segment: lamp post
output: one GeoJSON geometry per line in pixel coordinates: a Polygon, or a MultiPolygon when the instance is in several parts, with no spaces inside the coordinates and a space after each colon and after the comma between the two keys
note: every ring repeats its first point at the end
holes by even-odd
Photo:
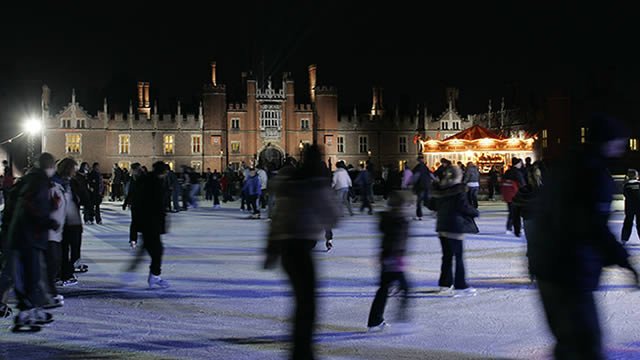
{"type": "Polygon", "coordinates": [[[35,152],[35,137],[41,130],[41,123],[38,119],[30,118],[24,124],[24,131],[27,135],[27,168],[32,168],[34,164],[36,155],[35,152]]]}
{"type": "Polygon", "coordinates": [[[370,162],[371,158],[371,154],[372,154],[371,150],[368,150],[368,159],[370,162]]]}
{"type": "Polygon", "coordinates": [[[224,172],[223,165],[223,157],[224,153],[222,149],[220,151],[220,172],[222,173],[224,172]]]}
{"type": "Polygon", "coordinates": [[[300,161],[302,161],[302,153],[304,149],[304,145],[302,141],[300,141],[299,144],[300,157],[300,161]]]}

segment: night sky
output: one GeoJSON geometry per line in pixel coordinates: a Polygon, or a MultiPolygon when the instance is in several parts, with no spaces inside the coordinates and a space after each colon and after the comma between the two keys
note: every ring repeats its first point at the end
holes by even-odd
{"type": "Polygon", "coordinates": [[[504,95],[508,106],[531,106],[551,88],[567,88],[572,95],[598,94],[607,98],[611,108],[626,107],[623,113],[628,115],[636,89],[638,32],[633,9],[594,6],[579,8],[567,5],[548,7],[523,7],[506,3],[470,6],[460,2],[450,5],[407,6],[419,2],[399,2],[395,5],[353,1],[237,2],[172,2],[168,5],[139,5],[132,0],[127,6],[111,6],[104,2],[84,2],[70,7],[58,1],[32,7],[17,5],[4,8],[0,48],[0,128],[3,140],[15,133],[21,119],[39,110],[41,86],[45,82],[51,89],[54,112],[70,101],[71,88],[76,88],[78,100],[93,115],[107,96],[111,110],[126,112],[129,100],[136,100],[136,81],[150,81],[152,99],[157,99],[161,111],[175,112],[176,100],[181,100],[184,111],[194,112],[200,98],[202,86],[209,78],[209,61],[217,60],[218,82],[227,84],[230,100],[240,100],[241,72],[253,70],[257,77],[272,75],[277,78],[283,71],[292,72],[296,81],[297,102],[306,102],[307,64],[318,63],[319,83],[338,87],[341,111],[350,111],[356,103],[363,112],[370,105],[371,86],[377,83],[385,87],[385,106],[391,110],[398,104],[403,112],[413,112],[417,104],[427,104],[430,113],[439,114],[445,107],[445,86],[460,87],[459,111],[463,114],[485,111],[489,97],[496,105],[504,95]]]}

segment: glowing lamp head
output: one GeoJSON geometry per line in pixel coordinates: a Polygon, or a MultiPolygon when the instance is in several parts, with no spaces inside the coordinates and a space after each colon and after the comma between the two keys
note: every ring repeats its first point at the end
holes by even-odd
{"type": "Polygon", "coordinates": [[[30,118],[25,122],[24,127],[24,131],[29,135],[34,135],[40,132],[41,130],[41,123],[38,119],[34,118],[30,118]]]}

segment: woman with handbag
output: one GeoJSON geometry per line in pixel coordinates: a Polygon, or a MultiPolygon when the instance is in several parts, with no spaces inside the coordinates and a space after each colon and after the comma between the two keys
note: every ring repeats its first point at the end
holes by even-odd
{"type": "Polygon", "coordinates": [[[473,218],[477,217],[480,213],[470,204],[465,185],[462,182],[462,172],[460,168],[452,165],[447,167],[442,172],[440,180],[434,187],[433,193],[429,203],[431,209],[437,212],[437,224],[436,228],[441,244],[443,253],[440,278],[439,277],[440,294],[459,297],[475,295],[476,290],[468,285],[465,278],[465,270],[463,258],[463,242],[465,233],[478,233],[478,229],[473,218]],[[456,265],[454,278],[452,269],[454,256],[456,265]]]}

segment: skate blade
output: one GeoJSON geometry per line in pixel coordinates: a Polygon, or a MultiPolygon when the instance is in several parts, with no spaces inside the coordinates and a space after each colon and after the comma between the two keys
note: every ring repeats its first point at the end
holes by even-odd
{"type": "Polygon", "coordinates": [[[11,331],[14,333],[33,333],[41,331],[42,327],[38,325],[23,325],[19,326],[17,325],[13,327],[12,327],[11,331]]]}

